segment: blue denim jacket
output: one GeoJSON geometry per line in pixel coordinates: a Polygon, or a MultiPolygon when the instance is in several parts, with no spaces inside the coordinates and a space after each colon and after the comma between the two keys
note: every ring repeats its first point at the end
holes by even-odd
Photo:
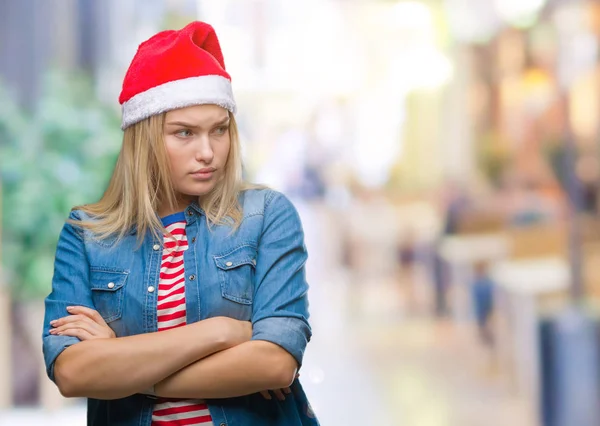
{"type": "MultiPolygon", "coordinates": [[[[251,320],[253,325],[253,339],[270,341],[284,348],[301,364],[305,348],[312,335],[308,320],[307,283],[305,277],[306,252],[302,227],[297,211],[288,199],[274,190],[246,190],[239,196],[243,211],[242,225],[234,232],[226,225],[208,227],[203,210],[195,202],[184,210],[189,247],[184,256],[184,268],[186,275],[186,302],[188,323],[216,316],[225,316],[241,320],[251,320]]],[[[66,307],[72,305],[86,306],[97,310],[119,337],[157,331],[157,292],[148,288],[158,286],[163,241],[155,241],[150,232],[140,247],[134,230],[118,243],[113,239],[98,240],[91,232],[66,223],[60,235],[57,248],[51,294],[46,298],[43,334],[43,349],[48,375],[54,381],[53,365],[58,356],[66,347],[80,342],[76,337],[49,335],[50,321],[67,315],[66,307]]],[[[271,425],[275,426],[318,425],[300,383],[297,379],[292,386],[293,397],[287,396],[285,401],[267,400],[258,394],[241,397],[207,401],[215,426],[271,425]]],[[[115,400],[88,399],[88,424],[117,426],[150,425],[154,400],[148,396],[138,394],[115,400]]],[[[84,213],[76,210],[69,217],[75,220],[87,219],[84,213]]]]}

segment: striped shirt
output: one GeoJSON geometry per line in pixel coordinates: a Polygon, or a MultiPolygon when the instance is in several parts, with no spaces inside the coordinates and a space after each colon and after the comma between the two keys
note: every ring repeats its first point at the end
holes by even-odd
{"type": "MultiPolygon", "coordinates": [[[[164,227],[172,236],[165,234],[158,289],[157,313],[158,331],[162,331],[186,325],[185,276],[183,256],[188,245],[185,227],[186,223],[184,214],[180,212],[166,217],[162,219],[164,227]]],[[[152,426],[166,426],[193,425],[214,426],[208,407],[202,400],[187,400],[162,398],[155,404],[152,419],[152,426]]]]}

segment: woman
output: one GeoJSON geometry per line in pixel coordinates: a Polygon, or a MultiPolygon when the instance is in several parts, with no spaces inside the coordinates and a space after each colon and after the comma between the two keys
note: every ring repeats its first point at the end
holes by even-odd
{"type": "Polygon", "coordinates": [[[240,149],[234,115],[235,104],[216,33],[209,24],[195,22],[178,31],[163,31],[141,44],[124,79],[121,97],[124,135],[122,148],[107,190],[99,203],[74,208],[59,237],[51,293],[46,300],[43,346],[48,374],[65,397],[88,397],[88,425],[318,425],[296,376],[310,335],[304,263],[307,257],[300,220],[292,204],[278,192],[242,183],[240,149]]]}

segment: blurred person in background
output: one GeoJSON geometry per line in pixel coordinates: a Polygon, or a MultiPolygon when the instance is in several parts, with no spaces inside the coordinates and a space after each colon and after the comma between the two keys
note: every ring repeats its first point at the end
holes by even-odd
{"type": "Polygon", "coordinates": [[[99,202],[74,208],[62,230],[57,247],[51,294],[47,297],[43,333],[43,348],[48,374],[66,397],[88,397],[88,424],[93,425],[318,425],[297,375],[310,336],[305,265],[307,255],[301,222],[294,206],[280,193],[243,182],[240,148],[234,115],[236,107],[218,39],[211,25],[195,21],[179,31],[162,31],[140,45],[126,75],[121,92],[123,143],[109,186],[99,202]]]}
{"type": "Polygon", "coordinates": [[[480,261],[475,266],[474,273],[474,277],[471,288],[472,299],[479,338],[484,345],[490,347],[493,343],[493,335],[492,331],[491,318],[493,311],[493,307],[494,283],[489,273],[487,262],[480,261]]]}
{"type": "Polygon", "coordinates": [[[421,284],[418,279],[417,272],[417,268],[419,260],[419,252],[420,248],[415,229],[409,228],[404,235],[399,238],[396,250],[397,260],[400,267],[399,283],[407,300],[407,306],[410,313],[416,313],[418,308],[418,303],[417,296],[418,290],[416,287],[421,284]]]}
{"type": "Polygon", "coordinates": [[[444,187],[440,197],[442,214],[442,227],[440,233],[433,242],[430,252],[432,257],[432,278],[435,296],[434,315],[439,318],[446,317],[449,313],[448,298],[447,294],[450,283],[450,273],[448,263],[441,255],[440,248],[443,238],[458,233],[461,222],[471,206],[471,201],[466,189],[460,183],[451,181],[444,187]]]}

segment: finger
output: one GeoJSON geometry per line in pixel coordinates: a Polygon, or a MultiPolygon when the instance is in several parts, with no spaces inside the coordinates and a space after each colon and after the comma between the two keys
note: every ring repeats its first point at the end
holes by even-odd
{"type": "Polygon", "coordinates": [[[93,335],[99,334],[97,329],[88,323],[81,321],[74,321],[76,322],[71,322],[56,328],[50,331],[51,334],[60,334],[67,330],[77,329],[81,329],[93,335]]]}
{"type": "Polygon", "coordinates": [[[100,324],[95,321],[87,316],[82,314],[75,314],[70,316],[61,318],[50,322],[51,326],[55,329],[68,324],[75,323],[83,323],[88,324],[87,330],[93,333],[97,337],[102,337],[111,338],[116,337],[115,333],[108,325],[104,324],[100,324]]]}
{"type": "Polygon", "coordinates": [[[88,319],[85,321],[80,321],[70,322],[54,329],[50,330],[50,334],[60,334],[66,330],[71,329],[75,329],[79,328],[84,330],[94,336],[94,338],[115,338],[116,336],[112,329],[107,326],[104,327],[99,325],[88,319]]]}
{"type": "Polygon", "coordinates": [[[283,401],[285,400],[285,396],[282,391],[281,389],[274,389],[276,390],[272,390],[272,391],[277,398],[278,400],[283,401]]]}
{"type": "Polygon", "coordinates": [[[93,323],[95,322],[88,317],[83,315],[70,315],[72,316],[68,316],[60,318],[61,319],[51,321],[50,324],[54,327],[58,327],[62,325],[79,321],[84,322],[93,323]]]}
{"type": "Polygon", "coordinates": [[[272,399],[272,397],[269,392],[270,391],[261,391],[260,393],[265,399],[270,400],[272,399]]]}
{"type": "Polygon", "coordinates": [[[86,316],[91,319],[95,322],[101,325],[107,325],[105,321],[101,315],[95,310],[87,307],[81,306],[71,306],[67,307],[67,311],[71,314],[81,314],[86,316]]]}
{"type": "Polygon", "coordinates": [[[290,387],[287,387],[283,389],[284,394],[291,394],[292,392],[290,387]]]}
{"type": "Polygon", "coordinates": [[[98,334],[102,332],[102,326],[98,324],[92,320],[88,317],[81,315],[74,315],[69,317],[65,317],[55,321],[52,321],[51,324],[54,330],[58,329],[61,327],[71,324],[79,324],[78,326],[85,324],[88,326],[84,327],[90,331],[94,330],[94,334],[98,334]]]}
{"type": "Polygon", "coordinates": [[[69,336],[78,338],[83,341],[86,340],[91,340],[97,337],[91,334],[87,331],[83,329],[75,328],[71,328],[73,329],[68,329],[60,333],[59,335],[64,336],[69,336]]]}

